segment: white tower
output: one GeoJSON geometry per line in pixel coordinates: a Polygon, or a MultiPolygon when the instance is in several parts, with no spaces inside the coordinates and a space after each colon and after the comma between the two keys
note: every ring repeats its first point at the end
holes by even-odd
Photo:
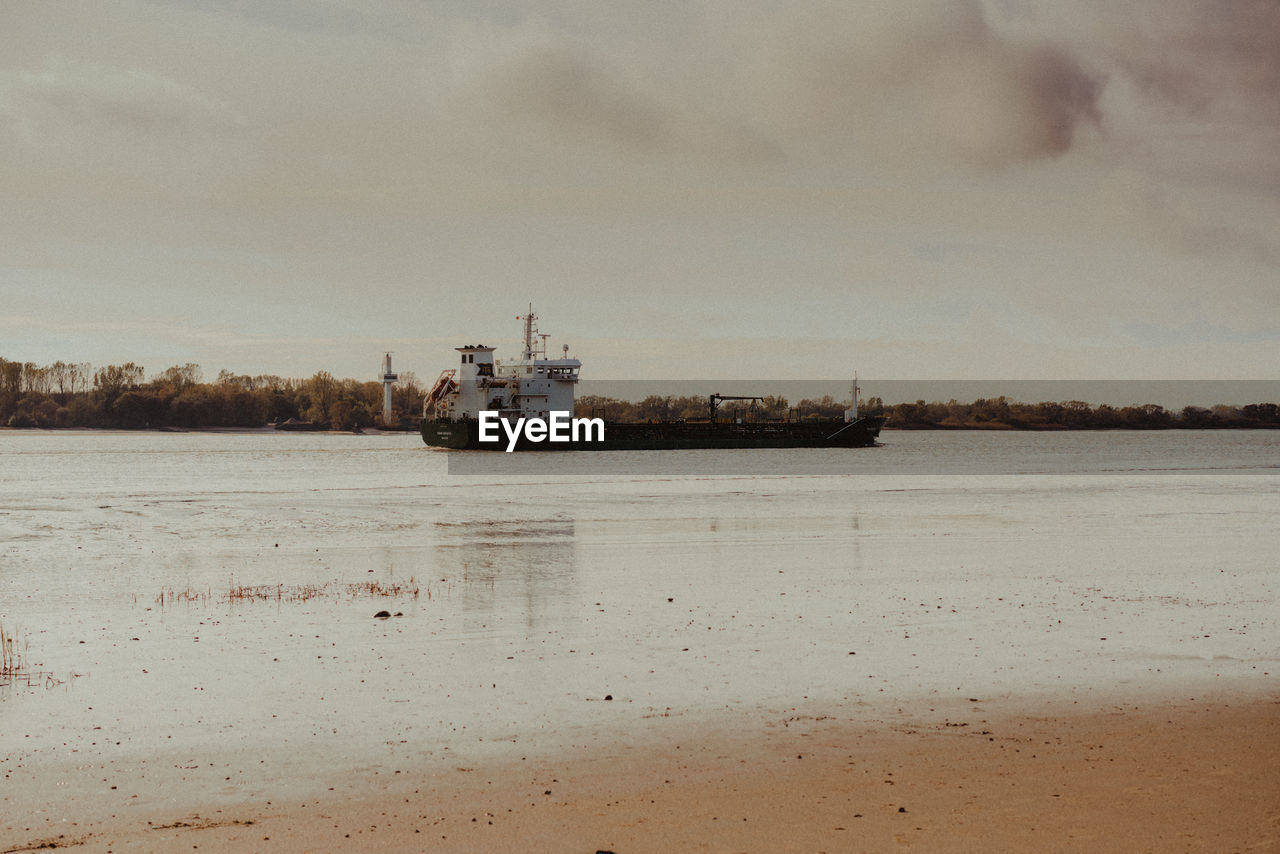
{"type": "Polygon", "coordinates": [[[393,372],[392,367],[391,353],[387,352],[384,356],[381,381],[383,385],[383,427],[391,427],[392,409],[392,386],[398,379],[398,375],[393,372]]]}

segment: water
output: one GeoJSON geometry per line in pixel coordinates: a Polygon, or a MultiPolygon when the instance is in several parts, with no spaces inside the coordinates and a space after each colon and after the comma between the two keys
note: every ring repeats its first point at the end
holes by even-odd
{"type": "MultiPolygon", "coordinates": [[[[1275,692],[1280,669],[1275,519],[1280,518],[1280,435],[1265,432],[1149,433],[885,433],[882,448],[840,451],[682,452],[685,475],[609,473],[596,454],[524,455],[520,475],[450,476],[448,456],[410,435],[187,434],[0,433],[0,625],[19,638],[27,668],[50,677],[0,687],[0,820],[12,821],[54,791],[82,814],[170,803],[176,798],[241,799],[339,787],[394,768],[463,766],[498,758],[591,751],[600,745],[768,726],[802,714],[871,720],[981,701],[989,708],[1064,702],[1095,710],[1118,700],[1275,692]],[[265,584],[281,590],[280,601],[232,601],[232,589],[265,584]],[[417,595],[369,596],[353,585],[417,588],[417,595]],[[851,462],[861,474],[808,474],[851,462]]],[[[666,470],[668,455],[635,454],[666,470]]]]}

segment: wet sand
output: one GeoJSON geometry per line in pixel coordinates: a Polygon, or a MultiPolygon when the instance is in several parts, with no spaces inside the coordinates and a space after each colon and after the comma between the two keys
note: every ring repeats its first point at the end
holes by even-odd
{"type": "Polygon", "coordinates": [[[60,822],[56,794],[43,817],[31,809],[0,837],[0,852],[14,852],[51,844],[86,852],[199,850],[205,852],[377,850],[381,851],[714,852],[976,851],[1280,851],[1280,699],[1218,698],[1114,707],[1098,713],[1001,714],[980,701],[946,715],[919,710],[881,721],[810,717],[778,719],[752,732],[726,735],[675,721],[661,743],[639,745],[622,737],[558,759],[534,758],[474,767],[377,768],[345,781],[342,790],[303,800],[269,796],[240,803],[183,803],[181,790],[161,809],[85,822],[72,815],[60,822]]]}

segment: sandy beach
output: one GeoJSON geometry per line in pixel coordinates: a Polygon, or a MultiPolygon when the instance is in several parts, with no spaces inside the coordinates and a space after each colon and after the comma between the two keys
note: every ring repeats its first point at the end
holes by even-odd
{"type": "MultiPolygon", "coordinates": [[[[67,846],[83,852],[166,851],[340,851],[719,852],[974,851],[1280,851],[1280,700],[1218,698],[1114,707],[1105,713],[1073,714],[1067,708],[1040,715],[990,713],[985,702],[967,703],[968,712],[940,716],[923,708],[877,723],[804,716],[774,721],[759,731],[734,735],[674,725],[661,744],[633,745],[620,733],[606,746],[565,756],[450,769],[380,768],[343,781],[342,790],[301,801],[282,795],[230,804],[182,803],[180,793],[165,808],[131,812],[124,797],[104,789],[101,800],[120,804],[120,811],[89,823],[60,815],[57,801],[23,804],[26,818],[4,834],[3,853],[67,846]]],[[[163,776],[174,771],[145,764],[111,773],[163,776]]]]}

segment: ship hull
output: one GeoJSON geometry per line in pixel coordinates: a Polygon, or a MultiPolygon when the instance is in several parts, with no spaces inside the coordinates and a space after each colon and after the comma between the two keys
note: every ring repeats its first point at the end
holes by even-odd
{"type": "MultiPolygon", "coordinates": [[[[878,416],[868,416],[853,422],[838,420],[748,423],[670,422],[632,424],[614,423],[605,424],[604,441],[550,442],[530,442],[523,436],[518,440],[515,451],[532,451],[593,450],[597,451],[717,449],[866,447],[874,445],[885,419],[878,416]]],[[[480,442],[478,422],[423,419],[421,426],[422,438],[427,445],[460,450],[506,450],[508,445],[505,434],[500,442],[480,442]]]]}

